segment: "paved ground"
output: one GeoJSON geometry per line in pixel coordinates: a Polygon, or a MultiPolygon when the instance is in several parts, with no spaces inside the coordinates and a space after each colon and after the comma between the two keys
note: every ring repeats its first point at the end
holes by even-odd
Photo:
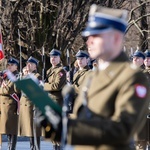
{"type": "MultiPolygon", "coordinates": [[[[29,141],[19,141],[21,142],[17,142],[17,145],[16,150],[30,150],[30,148],[29,141]]],[[[52,150],[52,144],[50,142],[42,141],[41,144],[41,150],[52,150]]],[[[2,145],[2,150],[7,150],[7,142],[3,142],[2,145]]]]}
{"type": "MultiPolygon", "coordinates": [[[[18,141],[17,144],[16,150],[30,150],[30,148],[29,141],[18,141]]],[[[53,150],[53,148],[51,142],[41,141],[41,149],[39,150],[53,150]]],[[[2,145],[2,150],[7,150],[7,142],[3,142],[2,145]]],[[[67,147],[62,150],[73,150],[72,147],[68,146],[67,147]]]]}

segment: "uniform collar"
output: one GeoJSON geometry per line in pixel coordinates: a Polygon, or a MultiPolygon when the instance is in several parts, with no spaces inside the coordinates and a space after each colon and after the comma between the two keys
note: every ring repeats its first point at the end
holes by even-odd
{"type": "Polygon", "coordinates": [[[52,67],[53,69],[56,68],[61,67],[61,64],[60,63],[58,64],[54,67],[52,67]]]}

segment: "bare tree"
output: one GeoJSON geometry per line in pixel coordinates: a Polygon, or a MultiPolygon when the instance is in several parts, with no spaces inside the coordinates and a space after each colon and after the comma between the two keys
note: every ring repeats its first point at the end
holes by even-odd
{"type": "MultiPolygon", "coordinates": [[[[131,47],[135,47],[134,49],[135,51],[137,46],[138,46],[140,50],[144,51],[148,48],[149,38],[149,23],[150,11],[149,7],[150,5],[150,1],[146,0],[140,0],[136,1],[131,1],[130,4],[131,8],[129,10],[129,18],[128,23],[129,23],[128,27],[126,31],[126,45],[130,46],[131,47]]],[[[129,8],[129,7],[130,6],[126,7],[129,8]]]]}
{"type": "MultiPolygon", "coordinates": [[[[146,9],[150,3],[147,1],[142,2],[140,6],[136,1],[132,6],[133,1],[115,0],[114,1],[108,0],[61,0],[62,1],[56,0],[8,0],[10,1],[1,0],[0,11],[0,18],[1,22],[4,45],[5,52],[7,56],[15,56],[19,59],[19,45],[21,48],[23,61],[25,62],[28,57],[32,55],[40,60],[41,59],[42,49],[43,45],[45,48],[45,52],[48,59],[48,54],[52,48],[56,48],[61,50],[63,54],[62,59],[64,64],[66,64],[66,49],[69,48],[72,59],[73,60],[75,52],[81,49],[86,49],[85,42],[81,36],[81,32],[84,28],[86,24],[88,17],[88,13],[90,5],[94,3],[104,6],[115,8],[125,8],[130,11],[129,26],[127,30],[128,32],[134,26],[138,27],[138,33],[142,33],[146,38],[142,38],[144,39],[146,45],[148,35],[145,33],[148,33],[146,23],[140,25],[139,21],[145,16],[145,20],[147,18],[148,14],[147,15],[148,9],[146,9]],[[145,8],[144,9],[140,17],[139,13],[139,9],[141,6],[145,8]],[[19,40],[18,29],[20,32],[20,38],[19,40]]],[[[144,45],[145,44],[139,44],[144,45]]]]}

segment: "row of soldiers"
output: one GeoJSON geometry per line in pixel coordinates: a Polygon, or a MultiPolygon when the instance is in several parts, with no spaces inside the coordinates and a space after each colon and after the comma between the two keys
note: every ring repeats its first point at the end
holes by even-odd
{"type": "MultiPolygon", "coordinates": [[[[1,78],[0,97],[0,103],[1,113],[0,120],[1,118],[0,125],[0,134],[7,134],[8,140],[8,150],[15,150],[17,140],[17,136],[24,136],[30,138],[30,150],[40,149],[40,144],[41,128],[37,126],[34,122],[36,118],[35,116],[36,108],[24,93],[17,89],[13,82],[8,78],[4,70],[1,78]],[[14,95],[21,100],[18,101],[11,95],[14,95]],[[34,137],[34,136],[36,136],[36,141],[34,137]]],[[[42,85],[44,90],[48,92],[50,97],[57,103],[61,106],[63,105],[63,98],[61,92],[62,88],[68,83],[70,84],[67,78],[68,70],[64,69],[61,63],[61,53],[58,49],[53,49],[50,53],[50,61],[51,67],[47,71],[46,78],[44,83],[42,83],[42,79],[41,75],[37,71],[39,61],[35,58],[31,56],[27,61],[25,66],[22,71],[22,79],[31,77],[31,74],[38,79],[40,85],[42,85]]],[[[79,91],[80,86],[84,78],[90,69],[88,65],[89,57],[88,53],[85,51],[79,50],[76,55],[78,68],[77,69],[73,76],[73,80],[72,85],[74,86],[75,92],[73,100],[74,100],[77,95],[79,91]]],[[[19,62],[16,58],[10,58],[7,63],[7,69],[13,73],[17,78],[20,78],[18,70],[19,62]]],[[[54,149],[56,150],[60,149],[60,144],[53,141],[52,140],[54,149]]],[[[68,108],[68,112],[71,112],[73,103],[72,100],[68,108]]],[[[41,102],[42,104],[42,99],[41,102]]]]}
{"type": "MultiPolygon", "coordinates": [[[[17,136],[23,136],[30,137],[30,150],[36,149],[36,146],[38,146],[38,150],[40,148],[40,144],[41,128],[36,126],[34,123],[34,119],[36,119],[34,114],[36,109],[32,103],[23,92],[20,95],[20,92],[10,80],[4,72],[2,78],[0,92],[1,102],[0,100],[1,112],[1,119],[0,134],[7,134],[8,140],[8,149],[13,150],[15,149],[17,140],[17,136]],[[20,102],[19,107],[17,101],[12,96],[14,93],[18,95],[20,102]],[[37,145],[34,138],[34,132],[36,132],[36,139],[37,145]]],[[[61,63],[60,57],[61,53],[59,50],[53,49],[50,53],[50,62],[52,66],[47,72],[47,73],[43,89],[48,92],[51,98],[56,101],[59,105],[63,106],[63,98],[61,92],[62,89],[67,82],[69,82],[67,76],[68,70],[64,69],[61,63]]],[[[74,74],[72,83],[75,90],[74,100],[77,96],[79,92],[81,85],[86,75],[91,71],[89,65],[88,67],[89,56],[87,52],[80,50],[76,55],[78,68],[74,74]]],[[[140,51],[136,51],[133,55],[132,59],[134,64],[139,67],[145,72],[149,73],[150,67],[150,51],[146,49],[145,53],[140,51]]],[[[37,71],[39,61],[35,57],[30,57],[27,61],[26,65],[23,69],[23,78],[28,78],[30,74],[34,75],[38,79],[40,84],[42,79],[41,75],[37,71]]],[[[146,124],[140,135],[137,138],[137,145],[143,148],[143,150],[146,149],[147,142],[149,142],[148,120],[146,124]]],[[[11,71],[19,79],[19,74],[17,70],[19,65],[19,61],[14,58],[8,59],[7,69],[11,71]]],[[[54,149],[60,149],[60,144],[53,141],[54,149]]],[[[71,101],[73,106],[74,101],[71,101]]],[[[72,111],[72,105],[70,111],[72,111]]]]}

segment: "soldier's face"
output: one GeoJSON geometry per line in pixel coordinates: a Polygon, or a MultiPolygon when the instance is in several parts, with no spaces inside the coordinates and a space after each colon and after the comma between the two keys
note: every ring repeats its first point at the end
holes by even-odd
{"type": "Polygon", "coordinates": [[[147,67],[150,67],[150,57],[146,57],[144,61],[144,65],[147,67]]]}
{"type": "Polygon", "coordinates": [[[15,64],[7,64],[7,69],[11,72],[13,72],[17,70],[17,65],[15,64]]]}
{"type": "Polygon", "coordinates": [[[115,40],[113,32],[109,31],[111,32],[106,33],[102,33],[97,35],[93,35],[89,36],[86,43],[88,48],[88,52],[89,52],[91,58],[93,59],[100,58],[106,60],[108,60],[108,56],[109,58],[112,54],[113,56],[114,50],[113,52],[114,48],[115,40]]]}
{"type": "Polygon", "coordinates": [[[29,72],[34,72],[32,71],[36,70],[36,65],[34,63],[28,62],[26,65],[26,67],[29,72]]]}
{"type": "Polygon", "coordinates": [[[139,67],[143,65],[144,61],[142,57],[135,57],[137,56],[133,57],[133,64],[134,64],[139,67]]]}
{"type": "Polygon", "coordinates": [[[81,68],[85,67],[87,65],[88,61],[86,57],[78,57],[77,60],[78,66],[81,68]]]}
{"type": "Polygon", "coordinates": [[[60,63],[60,56],[50,56],[50,63],[53,65],[51,66],[55,66],[60,63]]]}
{"type": "Polygon", "coordinates": [[[23,75],[27,75],[28,73],[27,67],[23,68],[22,73],[23,71],[23,75]]]}

